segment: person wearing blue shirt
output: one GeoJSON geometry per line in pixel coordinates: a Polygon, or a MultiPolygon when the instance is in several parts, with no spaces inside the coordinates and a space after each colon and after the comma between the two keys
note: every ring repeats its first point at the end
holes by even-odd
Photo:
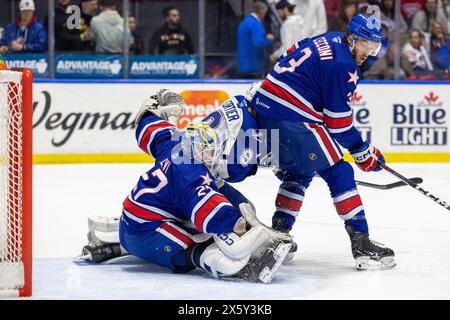
{"type": "MultiPolygon", "coordinates": [[[[272,228],[286,232],[290,231],[302,206],[307,188],[316,174],[326,181],[338,215],[344,222],[346,230],[350,237],[352,252],[358,269],[386,269],[395,266],[394,253],[391,249],[378,245],[370,239],[363,204],[356,186],[353,169],[349,163],[343,160],[339,145],[349,150],[359,168],[364,171],[379,171],[378,161],[385,162],[382,153],[369,142],[363,140],[361,134],[354,125],[351,99],[361,76],[360,66],[370,55],[375,56],[380,50],[382,39],[381,24],[376,17],[358,13],[349,23],[345,34],[340,32],[329,32],[297,42],[281,56],[252,98],[251,105],[256,114],[256,121],[259,129],[279,131],[279,154],[272,154],[274,164],[278,168],[277,177],[282,181],[275,202],[276,210],[272,220],[272,228]]],[[[273,142],[268,134],[267,141],[270,146],[273,142]]]]}
{"type": "Polygon", "coordinates": [[[272,34],[266,34],[265,28],[262,22],[267,12],[267,5],[257,0],[253,5],[253,12],[242,21],[238,27],[237,32],[237,57],[238,67],[237,69],[238,77],[250,79],[259,79],[263,77],[265,62],[265,50],[272,42],[274,38],[272,34]]]}
{"type": "Polygon", "coordinates": [[[450,41],[449,39],[433,56],[435,65],[439,68],[444,70],[444,74],[449,75],[450,71],[450,41]]]}
{"type": "Polygon", "coordinates": [[[47,35],[43,26],[36,18],[34,15],[35,7],[33,0],[21,0],[19,4],[20,16],[16,21],[7,25],[2,38],[0,41],[0,53],[15,52],[44,52],[47,48],[47,35]]]}

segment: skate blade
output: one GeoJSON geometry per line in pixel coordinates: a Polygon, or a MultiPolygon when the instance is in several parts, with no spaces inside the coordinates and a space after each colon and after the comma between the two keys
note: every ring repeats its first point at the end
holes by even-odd
{"type": "Polygon", "coordinates": [[[84,254],[86,255],[80,254],[82,255],[79,255],[73,258],[73,261],[76,262],[92,262],[92,259],[91,254],[84,254]]]}
{"type": "Polygon", "coordinates": [[[288,253],[283,261],[283,265],[287,265],[294,259],[295,255],[298,250],[298,245],[294,242],[293,242],[289,252],[288,253]]]}
{"type": "Polygon", "coordinates": [[[288,252],[288,253],[282,263],[283,265],[287,265],[293,260],[295,256],[295,252],[288,252]]]}
{"type": "Polygon", "coordinates": [[[272,280],[276,272],[277,272],[289,251],[292,245],[291,243],[281,243],[274,249],[273,256],[275,262],[271,268],[268,267],[268,266],[263,269],[260,273],[258,278],[262,283],[269,284],[272,280]]]}
{"type": "Polygon", "coordinates": [[[386,257],[382,258],[378,261],[370,259],[370,257],[360,257],[356,259],[356,268],[359,270],[385,270],[390,269],[396,266],[396,262],[394,257],[392,256],[390,257],[386,257]]]}

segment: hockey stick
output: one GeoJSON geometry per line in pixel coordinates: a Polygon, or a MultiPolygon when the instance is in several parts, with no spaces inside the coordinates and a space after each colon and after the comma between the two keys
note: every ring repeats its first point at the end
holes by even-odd
{"type": "MultiPolygon", "coordinates": [[[[388,190],[399,187],[408,185],[407,184],[407,183],[402,181],[386,184],[375,184],[363,181],[355,180],[356,184],[359,185],[367,187],[374,188],[382,190],[388,190]]],[[[409,180],[416,184],[419,184],[423,182],[423,179],[419,177],[414,177],[416,178],[410,178],[409,180]]]]}
{"type": "MultiPolygon", "coordinates": [[[[407,185],[407,183],[400,181],[393,183],[387,184],[381,185],[383,184],[375,184],[363,181],[355,180],[356,184],[362,186],[374,188],[382,190],[387,190],[407,185]]],[[[414,183],[419,184],[423,182],[423,179],[419,177],[409,179],[414,183]]],[[[269,169],[273,169],[277,167],[274,166],[264,165],[259,165],[259,168],[269,169]]],[[[315,175],[318,176],[318,174],[315,175]]]]}
{"type": "Polygon", "coordinates": [[[428,191],[423,189],[415,183],[402,175],[385,164],[378,160],[377,162],[378,166],[385,170],[389,172],[404,182],[424,195],[432,200],[445,208],[450,211],[450,204],[449,204],[443,200],[440,199],[432,194],[428,191]]]}

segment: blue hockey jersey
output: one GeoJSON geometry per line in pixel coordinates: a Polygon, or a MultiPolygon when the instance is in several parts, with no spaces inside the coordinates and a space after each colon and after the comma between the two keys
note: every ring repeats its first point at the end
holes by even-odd
{"type": "Polygon", "coordinates": [[[155,166],[140,177],[135,187],[123,203],[123,215],[125,220],[140,232],[146,230],[153,230],[165,221],[176,221],[183,222],[190,221],[200,232],[209,233],[224,233],[232,231],[235,224],[241,215],[239,211],[220,193],[212,175],[203,164],[195,164],[183,158],[179,143],[180,135],[177,129],[167,121],[155,116],[147,116],[141,120],[136,131],[136,138],[139,146],[142,150],[155,158],[155,166]]]}
{"type": "Polygon", "coordinates": [[[259,159],[270,151],[263,140],[260,136],[257,127],[256,121],[250,113],[248,109],[248,103],[244,96],[238,95],[226,101],[215,111],[206,116],[202,121],[208,123],[218,133],[222,140],[225,140],[225,144],[223,157],[219,162],[215,169],[219,177],[228,182],[238,182],[242,181],[247,177],[255,174],[258,167],[259,159]]]}
{"type": "Polygon", "coordinates": [[[352,110],[350,104],[352,97],[361,76],[360,70],[355,61],[342,32],[329,32],[311,38],[307,38],[295,44],[283,54],[266,78],[252,100],[252,106],[258,113],[266,117],[310,123],[323,123],[336,141],[346,149],[361,145],[363,141],[359,132],[353,125],[352,110]]]}

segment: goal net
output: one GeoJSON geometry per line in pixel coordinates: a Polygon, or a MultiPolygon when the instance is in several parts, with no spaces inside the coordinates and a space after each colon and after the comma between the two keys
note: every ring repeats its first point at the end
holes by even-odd
{"type": "Polygon", "coordinates": [[[0,71],[0,296],[31,296],[31,162],[32,152],[31,131],[32,105],[31,88],[32,76],[28,69],[21,71],[0,71]]]}

